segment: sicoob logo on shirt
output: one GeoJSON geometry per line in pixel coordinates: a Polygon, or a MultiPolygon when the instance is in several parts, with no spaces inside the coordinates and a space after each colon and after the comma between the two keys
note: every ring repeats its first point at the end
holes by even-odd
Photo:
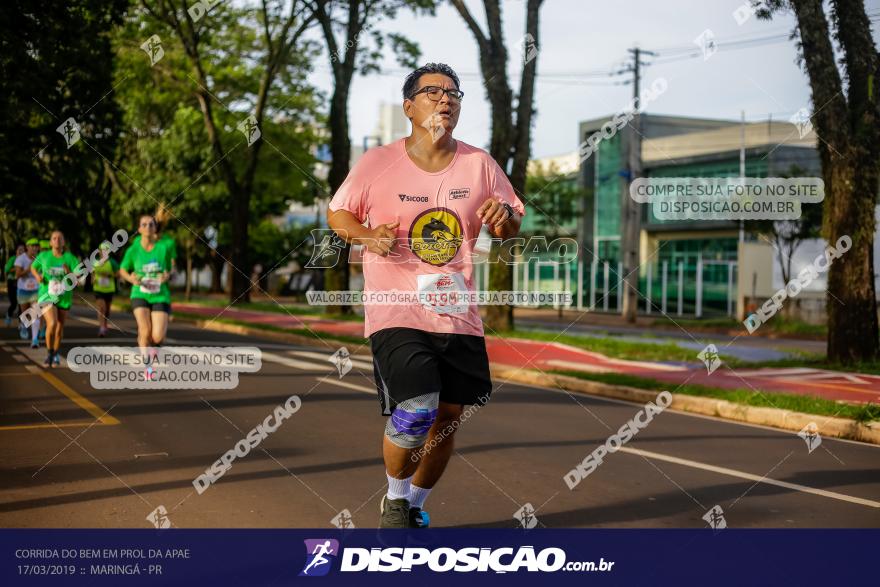
{"type": "Polygon", "coordinates": [[[446,208],[434,208],[421,213],[413,222],[409,230],[410,246],[411,250],[420,260],[435,266],[445,265],[455,257],[461,246],[463,240],[461,222],[457,215],[452,211],[446,208]]]}

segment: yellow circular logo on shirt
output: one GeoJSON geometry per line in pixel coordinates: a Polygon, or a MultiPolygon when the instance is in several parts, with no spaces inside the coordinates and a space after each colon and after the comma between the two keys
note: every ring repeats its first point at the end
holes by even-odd
{"type": "Polygon", "coordinates": [[[434,208],[421,213],[413,222],[409,230],[410,247],[412,251],[420,260],[435,266],[445,265],[457,255],[463,241],[462,228],[460,219],[453,211],[446,208],[434,208]]]}

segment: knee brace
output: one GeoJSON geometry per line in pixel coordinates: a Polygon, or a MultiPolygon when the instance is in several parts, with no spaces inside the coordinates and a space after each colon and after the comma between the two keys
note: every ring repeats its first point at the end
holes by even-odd
{"type": "Polygon", "coordinates": [[[439,392],[434,392],[406,400],[398,404],[387,421],[386,425],[385,434],[393,444],[402,448],[410,449],[420,447],[425,441],[429,431],[437,416],[439,401],[439,392]]]}

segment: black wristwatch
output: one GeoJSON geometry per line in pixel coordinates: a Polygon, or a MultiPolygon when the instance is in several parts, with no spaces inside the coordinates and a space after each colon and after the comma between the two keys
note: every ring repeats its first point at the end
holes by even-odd
{"type": "Polygon", "coordinates": [[[502,203],[502,206],[506,209],[508,213],[508,218],[504,220],[506,221],[505,222],[514,217],[515,212],[511,205],[507,203],[502,203]]]}

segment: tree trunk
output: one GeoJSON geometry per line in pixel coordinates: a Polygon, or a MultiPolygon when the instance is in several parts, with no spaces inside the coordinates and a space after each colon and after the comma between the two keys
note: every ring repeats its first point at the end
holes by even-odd
{"type": "Polygon", "coordinates": [[[878,184],[878,156],[880,152],[880,131],[878,121],[878,57],[863,4],[860,0],[837,0],[833,3],[836,33],[842,49],[848,82],[845,95],[839,72],[822,0],[792,0],[801,39],[803,57],[810,82],[816,129],[826,194],[823,210],[823,238],[833,247],[842,236],[850,236],[852,248],[831,263],[828,273],[828,359],[845,364],[876,360],[880,352],[880,343],[873,264],[873,247],[878,184]]]}
{"type": "Polygon", "coordinates": [[[232,209],[232,249],[229,254],[230,268],[229,291],[230,303],[244,303],[250,301],[249,261],[247,251],[249,224],[249,209],[250,195],[249,191],[242,190],[233,196],[232,209]]]}
{"type": "MultiPolygon", "coordinates": [[[[513,120],[513,95],[506,71],[508,56],[503,36],[501,9],[498,0],[486,0],[484,4],[486,13],[488,36],[484,34],[462,0],[452,0],[453,5],[462,17],[474,36],[479,49],[483,82],[491,107],[492,126],[489,153],[508,176],[516,193],[524,197],[527,167],[530,153],[530,140],[535,76],[537,67],[537,57],[524,60],[517,106],[516,124],[513,120]]],[[[492,263],[490,269],[489,290],[504,291],[512,289],[512,271],[510,265],[498,261],[498,247],[494,247],[489,259],[492,263]]],[[[514,327],[512,306],[495,305],[486,307],[485,325],[492,332],[511,331],[514,327]]],[[[531,36],[531,42],[538,48],[539,10],[543,0],[529,0],[526,9],[526,34],[531,36]]]]}
{"type": "Polygon", "coordinates": [[[874,211],[878,178],[876,162],[859,161],[854,152],[851,165],[845,161],[836,162],[831,171],[832,178],[831,193],[826,193],[826,238],[829,246],[834,246],[840,236],[849,235],[852,241],[852,248],[832,263],[828,273],[828,292],[826,304],[828,317],[828,360],[846,364],[876,360],[878,353],[878,325],[873,263],[874,211]],[[858,212],[863,209],[871,210],[870,216],[858,212]]]}
{"type": "MultiPolygon", "coordinates": [[[[365,26],[369,15],[370,3],[359,0],[349,0],[347,7],[346,28],[346,43],[344,47],[339,47],[333,29],[333,19],[328,9],[332,11],[332,4],[325,0],[316,0],[314,15],[321,27],[330,57],[330,65],[333,73],[334,85],[330,106],[331,154],[332,159],[328,179],[331,197],[335,194],[344,181],[349,172],[351,147],[347,107],[351,85],[358,57],[359,47],[358,37],[365,26]]],[[[324,271],[324,290],[349,290],[349,272],[348,257],[351,246],[345,245],[336,265],[324,271]]],[[[352,307],[347,305],[326,306],[326,312],[330,314],[352,314],[352,307]]]]}
{"type": "Polygon", "coordinates": [[[211,284],[209,292],[212,293],[220,293],[223,291],[222,282],[222,270],[224,265],[224,261],[217,251],[212,251],[210,260],[211,272],[211,284]]]}
{"type": "MultiPolygon", "coordinates": [[[[331,151],[332,160],[330,169],[328,173],[328,181],[331,194],[335,194],[344,181],[349,171],[350,165],[351,142],[349,136],[349,128],[347,108],[349,90],[351,79],[349,76],[347,84],[345,79],[336,80],[330,109],[331,151]]],[[[349,290],[349,269],[348,258],[350,247],[346,245],[339,257],[339,262],[333,267],[325,270],[325,287],[326,291],[349,290]]],[[[345,305],[336,305],[326,307],[327,314],[352,314],[352,306],[345,305]]]]}
{"type": "Polygon", "coordinates": [[[193,273],[192,252],[190,246],[186,246],[186,269],[185,292],[185,301],[191,301],[191,296],[193,273]]]}

